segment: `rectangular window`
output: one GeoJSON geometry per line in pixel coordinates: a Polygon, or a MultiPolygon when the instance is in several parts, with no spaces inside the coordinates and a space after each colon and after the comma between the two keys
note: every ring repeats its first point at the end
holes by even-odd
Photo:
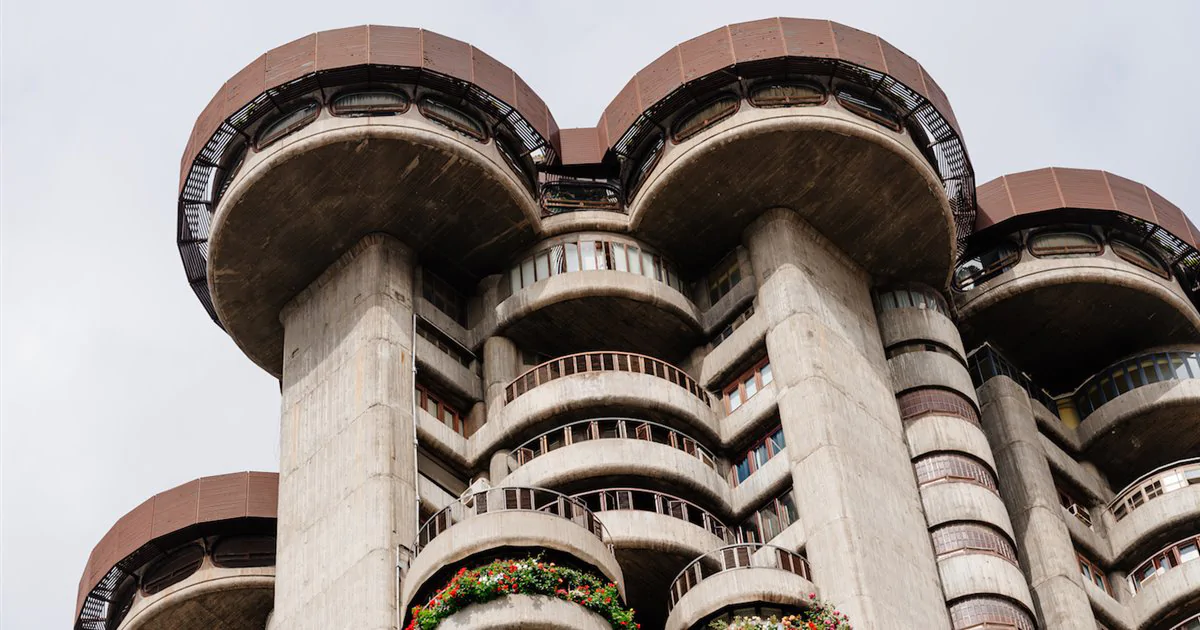
{"type": "Polygon", "coordinates": [[[1106,573],[1097,565],[1089,559],[1081,554],[1077,554],[1077,558],[1081,573],[1085,581],[1089,581],[1106,592],[1111,596],[1113,595],[1106,573]]]}
{"type": "Polygon", "coordinates": [[[742,280],[740,265],[736,250],[729,254],[709,273],[707,282],[709,302],[710,306],[716,303],[742,280]]]}
{"type": "Polygon", "coordinates": [[[446,404],[439,395],[431,393],[428,388],[418,383],[414,392],[418,406],[459,434],[465,436],[465,424],[461,413],[451,405],[446,404]]]}
{"type": "Polygon", "coordinates": [[[436,308],[444,313],[460,324],[465,324],[466,318],[466,299],[460,294],[448,283],[425,269],[422,269],[422,297],[436,308]]]}
{"type": "Polygon", "coordinates": [[[614,242],[611,244],[614,265],[614,269],[618,271],[629,271],[626,249],[624,244],[614,242]]]}
{"type": "Polygon", "coordinates": [[[710,344],[710,348],[714,348],[727,338],[754,314],[754,306],[751,304],[720,331],[714,336],[710,344]]]}
{"type": "Polygon", "coordinates": [[[773,375],[768,357],[764,359],[747,372],[741,375],[721,392],[726,403],[727,413],[735,410],[773,381],[773,375]]]}
{"type": "Polygon", "coordinates": [[[797,520],[797,514],[790,486],[785,492],[769,501],[761,508],[754,513],[739,529],[745,542],[768,542],[797,520]]]}

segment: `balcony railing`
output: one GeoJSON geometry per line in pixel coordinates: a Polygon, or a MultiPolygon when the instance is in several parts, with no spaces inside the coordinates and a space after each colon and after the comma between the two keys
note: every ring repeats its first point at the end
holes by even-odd
{"type": "Polygon", "coordinates": [[[660,492],[631,488],[615,488],[577,494],[571,497],[581,501],[594,512],[619,511],[631,510],[651,512],[668,516],[689,522],[708,531],[728,544],[738,543],[736,533],[707,511],[686,500],[660,492]]]}
{"type": "Polygon", "coordinates": [[[531,369],[510,383],[505,390],[507,403],[540,385],[569,375],[592,372],[628,372],[645,374],[663,379],[680,386],[708,405],[708,395],[701,386],[683,371],[660,360],[645,356],[626,352],[591,352],[565,356],[546,362],[531,369]]]}
{"type": "Polygon", "coordinates": [[[1187,619],[1172,627],[1170,630],[1200,630],[1200,613],[1187,619]]]}
{"type": "Polygon", "coordinates": [[[1189,351],[1178,351],[1146,354],[1125,360],[1113,365],[1094,376],[1077,389],[1073,399],[1082,420],[1104,404],[1127,392],[1157,382],[1200,378],[1200,353],[1189,351]]]}
{"type": "Polygon", "coordinates": [[[1109,504],[1108,509],[1118,522],[1143,505],[1163,495],[1195,485],[1200,485],[1200,458],[1193,458],[1166,465],[1143,476],[1128,486],[1109,504]]]}
{"type": "Polygon", "coordinates": [[[582,526],[606,544],[609,538],[603,524],[582,501],[554,491],[539,488],[519,487],[499,487],[476,492],[456,501],[427,519],[418,532],[416,547],[417,554],[434,539],[454,525],[470,518],[490,513],[509,511],[519,511],[549,513],[582,526]]]}
{"type": "Polygon", "coordinates": [[[695,440],[680,432],[660,424],[631,418],[598,418],[570,423],[546,432],[516,448],[513,452],[519,466],[523,466],[539,456],[575,443],[605,439],[636,439],[667,445],[693,456],[711,468],[716,469],[715,459],[712,453],[703,447],[695,440]]]}
{"type": "Polygon", "coordinates": [[[595,180],[563,178],[542,183],[540,201],[543,217],[578,211],[593,210],[625,213],[620,188],[612,182],[595,180]]]}
{"type": "Polygon", "coordinates": [[[980,387],[987,381],[994,377],[1002,375],[1007,376],[1024,389],[1029,395],[1031,399],[1039,401],[1052,413],[1059,417],[1059,407],[1057,401],[1045,390],[1036,384],[1028,375],[1021,371],[1007,359],[987,343],[972,352],[968,357],[968,370],[975,386],[980,387]]]}
{"type": "Polygon", "coordinates": [[[682,570],[671,583],[668,611],[672,609],[685,594],[705,579],[722,572],[741,569],[762,568],[786,571],[810,580],[810,573],[806,558],[796,553],[776,546],[754,543],[742,543],[719,548],[696,559],[682,570]]]}

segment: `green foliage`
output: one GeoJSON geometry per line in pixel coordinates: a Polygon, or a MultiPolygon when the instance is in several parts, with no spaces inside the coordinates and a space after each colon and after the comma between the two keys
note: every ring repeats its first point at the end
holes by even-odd
{"type": "Polygon", "coordinates": [[[848,618],[828,604],[816,599],[815,594],[809,593],[810,601],[808,609],[798,614],[777,618],[773,616],[765,618],[756,616],[750,617],[735,617],[730,621],[718,620],[708,624],[708,630],[853,630],[848,618]]]}

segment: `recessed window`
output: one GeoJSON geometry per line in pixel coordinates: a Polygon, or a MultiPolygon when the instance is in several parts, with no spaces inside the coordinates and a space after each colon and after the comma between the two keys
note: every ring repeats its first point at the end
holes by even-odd
{"type": "Polygon", "coordinates": [[[759,469],[768,461],[784,449],[786,445],[781,426],[776,426],[768,435],[753,445],[748,450],[731,468],[730,479],[731,485],[735,486],[739,484],[759,469]]]}
{"type": "Polygon", "coordinates": [[[741,525],[740,532],[743,542],[754,543],[764,543],[769,541],[798,519],[798,515],[790,487],[784,493],[768,502],[741,525]]]}
{"type": "Polygon", "coordinates": [[[480,142],[486,142],[489,137],[485,126],[479,119],[460,108],[430,97],[424,97],[418,103],[418,109],[427,119],[480,142]]]}
{"type": "Polygon", "coordinates": [[[963,553],[985,553],[997,555],[1017,564],[1017,555],[1012,542],[1003,532],[987,524],[975,522],[956,522],[938,526],[930,532],[936,556],[940,558],[963,553]]]}
{"type": "Polygon", "coordinates": [[[266,125],[258,134],[255,147],[260,150],[266,147],[285,136],[305,126],[318,118],[321,106],[315,101],[305,101],[266,125]]]}
{"type": "Polygon", "coordinates": [[[980,283],[1002,273],[1019,262],[1021,249],[1011,242],[1006,242],[994,248],[970,259],[959,265],[954,274],[954,288],[960,291],[966,291],[974,288],[980,283]]]}
{"type": "Polygon", "coordinates": [[[419,318],[417,328],[418,337],[426,340],[442,352],[453,359],[464,367],[470,367],[474,357],[467,350],[425,320],[419,318]]]}
{"type": "Polygon", "coordinates": [[[710,344],[710,348],[714,348],[726,339],[730,337],[734,332],[753,316],[754,312],[754,304],[750,305],[718,332],[714,336],[710,344]]]}
{"type": "Polygon", "coordinates": [[[457,323],[465,325],[466,317],[466,299],[447,282],[427,270],[422,269],[422,297],[440,311],[449,316],[457,323]]]}
{"type": "Polygon", "coordinates": [[[410,99],[404,93],[389,91],[364,91],[349,93],[337,96],[333,101],[331,107],[331,113],[336,116],[351,117],[395,115],[405,113],[410,107],[410,99]]]}
{"type": "Polygon", "coordinates": [[[732,383],[725,388],[722,392],[727,412],[733,412],[773,381],[773,373],[768,356],[751,369],[737,377],[732,383]]]}
{"type": "Polygon", "coordinates": [[[736,250],[727,255],[708,275],[708,288],[709,306],[716,304],[722,297],[730,292],[743,278],[739,258],[736,250]]]}
{"type": "Polygon", "coordinates": [[[740,100],[736,95],[725,94],[705,103],[681,115],[672,128],[672,140],[677,143],[685,141],[734,114],[739,108],[740,100]]]}
{"type": "Polygon", "coordinates": [[[417,406],[425,411],[460,435],[465,435],[465,424],[461,413],[454,407],[446,403],[440,395],[432,393],[429,389],[418,382],[415,388],[415,394],[417,401],[417,406]]]}
{"type": "Polygon", "coordinates": [[[647,143],[645,149],[640,153],[626,186],[629,196],[632,197],[643,182],[646,176],[655,166],[661,157],[665,143],[665,138],[660,135],[653,140],[647,143]]]}
{"type": "Polygon", "coordinates": [[[968,482],[983,486],[998,493],[995,475],[985,463],[971,456],[960,453],[939,452],[925,455],[914,460],[913,466],[920,486],[946,481],[968,482]]]}
{"type": "Polygon", "coordinates": [[[1062,507],[1088,528],[1092,528],[1092,520],[1089,511],[1086,506],[1071,493],[1060,486],[1056,486],[1056,490],[1062,507]]]}
{"type": "Polygon", "coordinates": [[[217,567],[232,568],[242,568],[274,566],[276,555],[276,537],[265,536],[241,536],[220,538],[213,547],[213,562],[217,567]]]}
{"type": "Polygon", "coordinates": [[[907,392],[896,397],[902,419],[907,421],[928,415],[947,415],[961,418],[977,425],[979,424],[978,412],[970,401],[961,395],[948,390],[925,388],[907,392]]]}
{"type": "Polygon", "coordinates": [[[1037,630],[1037,626],[1029,612],[1020,605],[1012,601],[994,596],[983,595],[966,597],[955,601],[949,607],[953,630],[1037,630]]]}
{"type": "Polygon", "coordinates": [[[580,236],[575,240],[560,242],[538,252],[510,270],[510,286],[513,293],[555,275],[580,271],[605,270],[633,273],[663,283],[681,292],[686,290],[673,264],[662,257],[635,243],[615,240],[603,240],[590,236],[580,236]]]}
{"type": "Polygon", "coordinates": [[[874,94],[852,90],[843,87],[837,91],[836,98],[843,107],[855,114],[896,131],[901,131],[902,126],[900,117],[891,106],[874,94]]]}
{"type": "Polygon", "coordinates": [[[792,82],[788,83],[771,83],[757,86],[750,91],[749,102],[756,107],[768,108],[821,105],[827,101],[827,92],[820,86],[812,83],[802,82],[792,82]]]}
{"type": "Polygon", "coordinates": [[[1109,596],[1113,595],[1110,583],[1105,572],[1094,562],[1085,556],[1077,553],[1077,559],[1081,574],[1086,582],[1090,582],[1106,592],[1109,596]]]}
{"type": "Polygon", "coordinates": [[[1041,232],[1032,236],[1029,241],[1029,248],[1031,253],[1038,257],[1055,258],[1098,255],[1102,252],[1103,248],[1100,242],[1092,235],[1081,232],[1074,232],[1054,231],[1052,232],[1041,232]]]}
{"type": "Polygon", "coordinates": [[[1159,552],[1129,573],[1129,580],[1136,592],[1147,583],[1157,578],[1164,573],[1182,564],[1200,559],[1200,537],[1191,537],[1175,543],[1159,552]]]}
{"type": "Polygon", "coordinates": [[[1154,255],[1135,245],[1119,239],[1114,239],[1110,241],[1113,251],[1121,258],[1135,265],[1165,278],[1170,278],[1170,273],[1167,267],[1154,255]]]}
{"type": "Polygon", "coordinates": [[[932,290],[912,288],[897,288],[879,292],[876,301],[880,311],[904,308],[914,308],[936,311],[950,318],[950,310],[941,296],[932,290]]]}
{"type": "Polygon", "coordinates": [[[204,548],[197,544],[190,544],[175,550],[150,565],[142,576],[142,590],[147,595],[155,594],[170,586],[182,581],[194,573],[201,566],[205,553],[204,548]]]}

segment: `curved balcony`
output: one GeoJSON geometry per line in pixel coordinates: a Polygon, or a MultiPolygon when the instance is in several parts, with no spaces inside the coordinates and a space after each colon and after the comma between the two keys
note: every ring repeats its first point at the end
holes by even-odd
{"type": "Polygon", "coordinates": [[[1200,562],[1195,561],[1200,558],[1200,539],[1194,536],[1173,544],[1155,554],[1149,559],[1130,571],[1128,579],[1134,593],[1129,605],[1136,628],[1143,629],[1154,627],[1157,622],[1186,610],[1200,601],[1200,562]]]}
{"type": "Polygon", "coordinates": [[[410,566],[402,588],[401,601],[405,610],[434,582],[444,581],[465,560],[516,548],[538,549],[565,558],[568,563],[583,564],[597,570],[624,591],[624,581],[604,525],[582,502],[560,493],[539,488],[504,487],[484,490],[466,496],[433,515],[420,528],[415,546],[416,556],[410,566]]]}
{"type": "Polygon", "coordinates": [[[686,288],[673,263],[638,241],[610,233],[569,234],[546,241],[510,270],[507,285],[509,295],[495,307],[497,326],[510,338],[523,347],[535,347],[547,353],[563,353],[585,348],[606,347],[619,350],[638,350],[661,356],[683,356],[694,346],[702,333],[701,314],[686,296],[686,288]]]}
{"type": "Polygon", "coordinates": [[[669,616],[665,627],[669,630],[689,630],[705,619],[732,605],[761,603],[800,607],[807,607],[810,594],[816,593],[816,587],[811,583],[808,562],[799,554],[769,545],[753,543],[743,543],[720,548],[697,558],[680,572],[672,582],[668,602],[669,616]]]}
{"type": "Polygon", "coordinates": [[[1147,474],[1123,490],[1106,508],[1110,519],[1107,529],[1114,556],[1120,558],[1148,542],[1164,534],[1200,521],[1200,459],[1191,459],[1169,465],[1147,474]]]}
{"type": "Polygon", "coordinates": [[[1170,630],[1200,630],[1200,614],[1196,614],[1180,622],[1176,625],[1171,627],[1170,630]]]}
{"type": "Polygon", "coordinates": [[[228,568],[215,566],[209,557],[200,568],[183,580],[151,595],[139,593],[124,619],[116,628],[123,630],[207,630],[213,627],[255,629],[265,627],[267,618],[274,606],[275,566],[228,568]]]}
{"type": "Polygon", "coordinates": [[[546,432],[513,449],[512,454],[516,461],[515,469],[551,452],[570,445],[587,441],[609,439],[634,439],[666,445],[693,456],[712,469],[716,470],[716,461],[713,454],[694,439],[679,431],[658,423],[631,418],[597,418],[570,423],[546,432]]]}
{"type": "Polygon", "coordinates": [[[610,624],[602,617],[577,604],[550,596],[509,595],[481,604],[473,604],[442,621],[438,626],[438,630],[519,630],[523,629],[546,630],[611,630],[610,624]]]}

